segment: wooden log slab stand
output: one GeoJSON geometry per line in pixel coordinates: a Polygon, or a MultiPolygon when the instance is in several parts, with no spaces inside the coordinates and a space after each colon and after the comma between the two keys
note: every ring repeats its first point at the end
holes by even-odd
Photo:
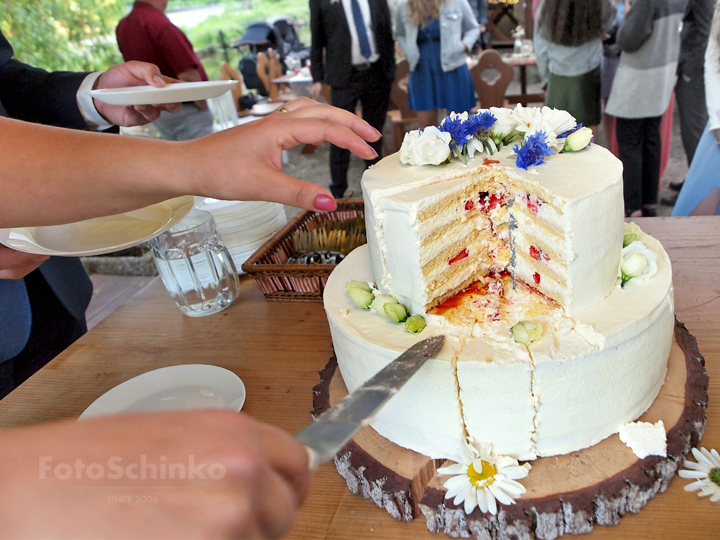
{"type": "MultiPolygon", "coordinates": [[[[652,497],[665,491],[691,448],[698,445],[704,431],[706,416],[708,376],[695,339],[682,324],[676,321],[675,338],[669,358],[665,384],[653,405],[639,420],[653,423],[663,420],[667,433],[667,457],[650,456],[640,460],[614,435],[589,448],[566,455],[541,458],[533,461],[530,475],[521,481],[528,491],[512,506],[499,505],[498,515],[482,513],[478,507],[467,516],[462,508],[445,499],[444,483],[448,477],[437,475],[436,471],[443,463],[399,446],[382,437],[370,427],[363,428],[335,458],[335,466],[352,493],[364,495],[399,521],[407,522],[423,514],[430,532],[443,532],[451,537],[489,540],[530,539],[551,540],[566,534],[590,533],[595,525],[615,525],[626,512],[638,513],[652,497]]],[[[314,417],[341,399],[347,392],[334,356],[320,374],[320,382],[314,389],[314,417]]]]}

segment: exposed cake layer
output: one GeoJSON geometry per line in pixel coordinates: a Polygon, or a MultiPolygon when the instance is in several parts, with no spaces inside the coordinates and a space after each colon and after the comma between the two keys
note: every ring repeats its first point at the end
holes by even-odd
{"type": "Polygon", "coordinates": [[[587,447],[617,431],[621,425],[637,418],[649,407],[662,385],[672,336],[673,306],[670,262],[660,244],[644,234],[641,240],[658,255],[657,272],[647,283],[632,283],[622,290],[617,279],[608,297],[571,318],[531,295],[516,291],[509,293],[520,316],[530,316],[544,325],[543,338],[528,349],[512,341],[509,320],[489,321],[481,324],[451,325],[441,316],[427,316],[428,326],[418,335],[407,334],[400,325],[369,310],[359,309],[346,294],[344,284],[351,279],[373,281],[369,248],[356,249],[331,275],[323,296],[339,366],[348,389],[352,391],[415,342],[440,333],[451,336],[441,351],[380,411],[372,425],[383,436],[401,445],[437,459],[454,455],[466,432],[478,441],[491,442],[495,451],[525,459],[566,453],[587,447]]]}
{"type": "Polygon", "coordinates": [[[604,149],[592,146],[580,152],[565,154],[526,171],[519,169],[508,158],[512,150],[505,148],[495,155],[497,163],[490,164],[483,158],[469,161],[466,166],[457,161],[440,166],[402,166],[397,155],[389,156],[367,171],[363,177],[368,240],[375,279],[381,289],[407,305],[413,313],[422,313],[458,291],[458,285],[473,282],[469,273],[474,268],[476,279],[487,273],[489,262],[496,271],[507,268],[509,246],[517,241],[514,270],[520,280],[535,287],[562,306],[569,315],[578,313],[602,299],[614,286],[619,259],[622,234],[622,172],[620,162],[604,149]],[[484,227],[491,235],[486,248],[494,257],[465,262],[452,269],[459,260],[476,258],[479,235],[470,234],[480,229],[482,221],[484,217],[484,227]],[[514,226],[509,232],[502,228],[511,221],[514,226]]]}

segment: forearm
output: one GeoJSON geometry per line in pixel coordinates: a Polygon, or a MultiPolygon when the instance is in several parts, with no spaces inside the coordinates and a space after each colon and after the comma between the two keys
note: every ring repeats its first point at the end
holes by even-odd
{"type": "Polygon", "coordinates": [[[167,199],[173,196],[191,193],[191,189],[181,173],[190,174],[190,163],[186,167],[180,166],[188,157],[181,151],[183,144],[172,144],[165,141],[107,135],[55,128],[0,118],[0,164],[0,180],[3,196],[0,200],[0,227],[46,225],[73,221],[132,210],[167,199]]]}

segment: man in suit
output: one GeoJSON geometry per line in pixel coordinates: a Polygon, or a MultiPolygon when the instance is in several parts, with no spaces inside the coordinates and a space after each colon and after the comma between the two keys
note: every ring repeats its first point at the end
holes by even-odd
{"type": "MultiPolygon", "coordinates": [[[[392,34],[392,22],[387,0],[310,0],[312,42],[311,53],[313,83],[312,96],[319,101],[323,81],[331,87],[331,104],[354,113],[359,102],[362,108],[362,117],[381,134],[387,111],[391,86],[395,72],[395,52],[392,34]]],[[[347,188],[347,174],[351,152],[333,145],[330,150],[331,193],[337,198],[343,197],[347,188]]],[[[371,144],[379,156],[373,160],[366,160],[366,167],[378,162],[382,149],[382,138],[371,144]]]]}
{"type": "MultiPolygon", "coordinates": [[[[78,258],[48,257],[20,253],[0,245],[0,399],[6,395],[87,331],[84,313],[92,295],[92,284],[78,258]]],[[[149,106],[135,108],[110,106],[93,100],[86,92],[92,88],[117,87],[144,84],[164,85],[156,66],[137,63],[116,66],[103,73],[47,72],[13,60],[13,48],[0,31],[0,115],[26,121],[76,129],[106,129],[114,124],[133,125],[148,123],[159,116],[161,108],[149,106]]],[[[178,110],[178,104],[161,109],[178,110]]]]}

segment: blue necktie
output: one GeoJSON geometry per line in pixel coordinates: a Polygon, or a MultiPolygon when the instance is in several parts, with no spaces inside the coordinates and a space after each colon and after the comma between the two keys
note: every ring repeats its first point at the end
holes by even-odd
{"type": "Polygon", "coordinates": [[[371,49],[364,21],[358,0],[351,0],[352,12],[356,28],[360,49],[362,56],[367,60],[371,55],[371,49]]]}

